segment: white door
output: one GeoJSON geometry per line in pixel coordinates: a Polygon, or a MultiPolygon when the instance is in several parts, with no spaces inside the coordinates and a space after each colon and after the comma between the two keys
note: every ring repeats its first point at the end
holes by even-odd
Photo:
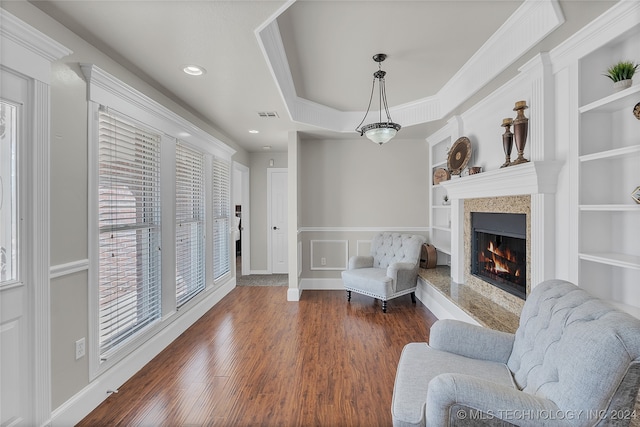
{"type": "Polygon", "coordinates": [[[288,219],[287,206],[288,202],[287,191],[288,173],[286,169],[278,168],[268,169],[270,212],[270,238],[271,272],[275,274],[284,274],[288,273],[288,260],[287,229],[288,219]]]}
{"type": "Polygon", "coordinates": [[[25,205],[20,195],[28,196],[19,190],[26,187],[24,167],[26,166],[24,144],[28,142],[24,136],[26,113],[25,103],[28,92],[28,83],[23,78],[0,69],[0,426],[29,425],[32,421],[30,410],[30,398],[32,378],[27,364],[32,354],[30,343],[33,335],[29,320],[28,302],[32,291],[25,275],[25,264],[30,261],[22,256],[26,249],[25,230],[19,218],[26,214],[21,207],[25,205]]]}

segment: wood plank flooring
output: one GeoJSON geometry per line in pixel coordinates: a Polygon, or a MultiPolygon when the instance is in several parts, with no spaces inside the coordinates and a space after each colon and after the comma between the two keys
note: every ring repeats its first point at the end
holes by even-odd
{"type": "Polygon", "coordinates": [[[182,335],[84,419],[78,426],[387,426],[391,425],[390,407],[396,368],[402,348],[407,342],[428,341],[429,328],[436,319],[420,302],[412,304],[409,295],[389,301],[387,314],[381,312],[381,302],[353,293],[351,303],[346,302],[346,291],[304,291],[299,302],[286,302],[287,287],[237,287],[182,335]]]}

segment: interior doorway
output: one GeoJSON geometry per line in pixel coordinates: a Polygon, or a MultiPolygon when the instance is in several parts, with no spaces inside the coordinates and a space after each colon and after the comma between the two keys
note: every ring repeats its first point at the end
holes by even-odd
{"type": "Polygon", "coordinates": [[[236,276],[246,275],[250,275],[250,195],[249,191],[250,185],[250,168],[237,162],[233,162],[233,195],[232,206],[234,206],[234,243],[231,245],[235,247],[236,276]]]}

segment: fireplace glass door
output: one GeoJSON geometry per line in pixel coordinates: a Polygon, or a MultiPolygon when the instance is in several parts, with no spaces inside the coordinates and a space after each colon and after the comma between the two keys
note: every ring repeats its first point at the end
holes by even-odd
{"type": "Polygon", "coordinates": [[[526,296],[526,219],[517,214],[483,214],[478,218],[475,213],[472,221],[473,235],[471,273],[485,281],[524,300],[526,296]]]}

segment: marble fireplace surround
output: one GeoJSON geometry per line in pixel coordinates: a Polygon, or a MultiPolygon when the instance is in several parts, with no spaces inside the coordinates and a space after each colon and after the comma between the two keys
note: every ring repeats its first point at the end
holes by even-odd
{"type": "Polygon", "coordinates": [[[482,295],[513,313],[519,315],[524,301],[483,281],[470,274],[470,212],[506,212],[527,214],[527,293],[541,281],[555,277],[555,194],[558,175],[562,164],[556,161],[534,161],[528,163],[459,178],[455,178],[441,183],[446,189],[451,200],[451,267],[450,272],[452,282],[467,285],[482,295]]]}
{"type": "Polygon", "coordinates": [[[518,196],[506,196],[468,199],[464,200],[464,272],[465,284],[480,294],[495,302],[506,309],[515,314],[520,314],[525,301],[497,287],[478,277],[471,274],[471,250],[472,245],[471,214],[475,212],[492,212],[522,214],[526,214],[526,278],[526,295],[530,294],[531,286],[531,230],[530,195],[522,195],[518,196]]]}

